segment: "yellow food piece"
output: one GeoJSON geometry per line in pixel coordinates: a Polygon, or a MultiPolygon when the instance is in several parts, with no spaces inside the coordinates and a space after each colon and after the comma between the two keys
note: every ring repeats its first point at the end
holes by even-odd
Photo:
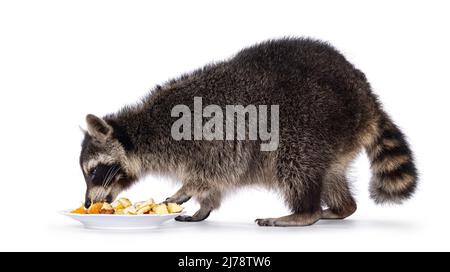
{"type": "Polygon", "coordinates": [[[156,214],[165,214],[169,213],[169,212],[166,205],[164,204],[157,204],[159,205],[155,205],[152,209],[152,211],[156,214]]]}
{"type": "Polygon", "coordinates": [[[182,211],[183,211],[184,208],[181,206],[175,203],[169,203],[167,204],[167,208],[170,214],[171,213],[178,213],[182,211]]]}
{"type": "Polygon", "coordinates": [[[115,210],[113,208],[110,204],[105,202],[105,204],[104,202],[100,211],[101,214],[114,214],[115,210]]]}
{"type": "Polygon", "coordinates": [[[120,209],[122,210],[115,210],[114,214],[119,215],[124,215],[125,213],[124,214],[124,209],[120,209]]]}
{"type": "Polygon", "coordinates": [[[131,206],[132,206],[132,204],[130,200],[126,198],[121,198],[117,201],[124,207],[122,208],[127,208],[131,206]]]}
{"type": "Polygon", "coordinates": [[[109,210],[113,209],[112,205],[106,202],[104,202],[102,206],[102,209],[109,209],[109,210]]]}
{"type": "Polygon", "coordinates": [[[116,201],[118,202],[113,202],[112,206],[114,210],[123,210],[124,208],[123,206],[120,202],[116,201]]]}
{"type": "Polygon", "coordinates": [[[80,207],[76,209],[71,211],[70,213],[75,214],[86,214],[86,210],[82,204],[80,207]]]}
{"type": "Polygon", "coordinates": [[[148,213],[151,209],[151,207],[149,206],[145,206],[141,207],[141,208],[137,210],[136,214],[143,214],[148,213]]]}
{"type": "Polygon", "coordinates": [[[130,215],[135,215],[137,212],[136,208],[133,206],[129,206],[131,207],[128,207],[122,210],[123,214],[130,215]]]}
{"type": "Polygon", "coordinates": [[[103,203],[99,202],[97,203],[95,203],[90,206],[87,211],[88,214],[100,214],[101,208],[102,210],[103,203]]]}
{"type": "Polygon", "coordinates": [[[121,198],[115,201],[111,204],[113,208],[116,213],[119,211],[129,207],[133,205],[132,204],[130,200],[126,198],[121,198]]]}
{"type": "Polygon", "coordinates": [[[148,206],[152,207],[156,204],[155,203],[153,199],[150,199],[150,200],[138,202],[133,205],[138,209],[138,210],[146,206],[148,206]]]}

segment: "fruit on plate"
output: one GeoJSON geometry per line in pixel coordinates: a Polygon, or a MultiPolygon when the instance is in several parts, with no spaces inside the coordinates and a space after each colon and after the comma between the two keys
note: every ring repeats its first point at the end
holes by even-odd
{"type": "Polygon", "coordinates": [[[125,209],[120,209],[122,210],[115,210],[114,213],[116,215],[125,215],[124,210],[125,209]]]}
{"type": "Polygon", "coordinates": [[[138,210],[146,206],[149,206],[151,208],[155,205],[156,205],[153,199],[150,199],[150,200],[138,202],[134,204],[134,205],[138,210]]]}
{"type": "Polygon", "coordinates": [[[183,211],[183,207],[175,203],[167,203],[167,208],[169,213],[178,213],[182,211],[183,211]]]}
{"type": "Polygon", "coordinates": [[[115,211],[114,210],[111,204],[105,202],[105,204],[104,202],[101,208],[100,213],[101,214],[114,214],[115,211]]]}
{"type": "Polygon", "coordinates": [[[143,206],[137,210],[136,213],[137,214],[145,214],[150,212],[151,211],[151,207],[149,206],[143,206]]]}
{"type": "Polygon", "coordinates": [[[152,209],[152,211],[156,214],[166,214],[170,212],[168,210],[166,204],[157,204],[159,205],[155,205],[152,209]]]}
{"type": "Polygon", "coordinates": [[[86,210],[83,205],[76,209],[71,211],[70,213],[77,214],[105,214],[128,215],[158,214],[180,213],[184,208],[176,203],[164,203],[156,204],[154,200],[150,199],[146,201],[137,202],[133,205],[129,199],[125,198],[121,198],[110,204],[106,202],[98,202],[93,204],[86,210]]]}
{"type": "Polygon", "coordinates": [[[85,210],[84,205],[81,205],[80,207],[74,210],[70,211],[70,213],[75,214],[86,214],[86,208],[85,210]]]}
{"type": "Polygon", "coordinates": [[[121,198],[115,201],[111,204],[114,210],[116,211],[125,209],[131,206],[132,206],[132,204],[130,200],[126,198],[121,198]]]}
{"type": "Polygon", "coordinates": [[[137,211],[135,207],[134,206],[130,206],[122,210],[123,214],[128,215],[133,215],[137,214],[137,211]]]}
{"type": "Polygon", "coordinates": [[[88,208],[87,213],[90,214],[100,214],[100,212],[103,206],[103,203],[99,202],[93,204],[88,208]]]}

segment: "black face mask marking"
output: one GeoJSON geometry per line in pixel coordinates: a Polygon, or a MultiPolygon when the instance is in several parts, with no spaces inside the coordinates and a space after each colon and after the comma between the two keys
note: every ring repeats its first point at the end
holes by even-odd
{"type": "Polygon", "coordinates": [[[118,174],[120,167],[118,164],[113,164],[109,165],[103,164],[98,164],[89,174],[89,179],[93,186],[101,186],[106,184],[104,183],[111,184],[111,180],[115,177],[114,176],[118,174]]]}

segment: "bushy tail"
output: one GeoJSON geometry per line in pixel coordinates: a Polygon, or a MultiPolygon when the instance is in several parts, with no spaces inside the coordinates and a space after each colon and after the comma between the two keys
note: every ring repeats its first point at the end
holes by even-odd
{"type": "Polygon", "coordinates": [[[372,177],[370,188],[370,197],[377,203],[384,203],[389,202],[400,203],[412,196],[417,186],[417,182],[418,174],[414,162],[413,155],[406,140],[404,135],[400,130],[390,119],[387,114],[380,110],[381,116],[378,125],[378,136],[366,149],[371,161],[372,177]]]}

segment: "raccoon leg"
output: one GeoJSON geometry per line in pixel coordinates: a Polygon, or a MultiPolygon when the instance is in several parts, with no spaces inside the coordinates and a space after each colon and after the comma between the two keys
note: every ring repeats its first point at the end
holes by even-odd
{"type": "Polygon", "coordinates": [[[350,162],[354,157],[357,152],[353,152],[344,156],[339,160],[332,164],[326,172],[323,183],[322,198],[322,203],[328,207],[322,213],[322,219],[343,219],[351,215],[356,211],[357,207],[356,203],[351,193],[350,187],[346,175],[347,170],[350,162]]]}
{"type": "Polygon", "coordinates": [[[187,189],[186,186],[182,186],[174,195],[168,198],[163,202],[166,203],[173,203],[182,204],[190,200],[191,196],[191,194],[189,194],[187,189]]]}
{"type": "Polygon", "coordinates": [[[351,215],[356,211],[357,207],[356,203],[354,199],[351,194],[350,188],[344,173],[337,174],[328,175],[324,182],[324,187],[322,195],[322,201],[328,208],[322,212],[322,219],[343,219],[351,215]]]}
{"type": "Polygon", "coordinates": [[[285,197],[288,204],[293,212],[293,214],[277,218],[256,219],[255,222],[260,226],[304,226],[311,225],[318,221],[321,217],[321,201],[320,199],[322,183],[322,179],[320,173],[314,174],[308,173],[308,175],[303,175],[302,182],[297,178],[285,180],[284,182],[285,197]]]}
{"type": "Polygon", "coordinates": [[[209,192],[203,193],[199,196],[197,197],[199,201],[200,205],[200,208],[194,215],[190,216],[182,215],[175,218],[175,220],[183,222],[196,222],[205,220],[210,214],[212,210],[216,209],[220,206],[221,196],[220,192],[219,192],[215,190],[210,190],[209,192]]]}

